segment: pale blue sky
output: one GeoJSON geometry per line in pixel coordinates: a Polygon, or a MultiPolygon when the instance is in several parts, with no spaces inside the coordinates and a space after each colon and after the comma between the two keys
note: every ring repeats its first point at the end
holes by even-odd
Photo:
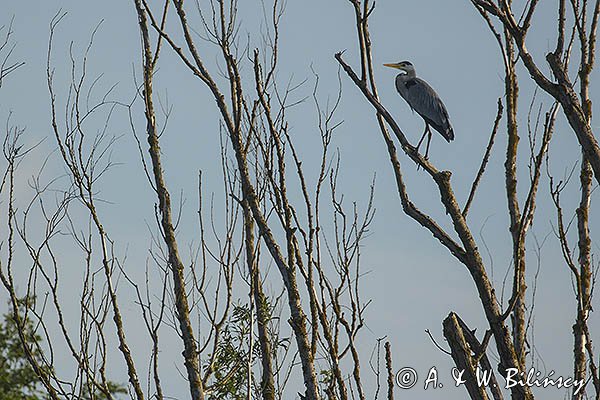
{"type": "MultiPolygon", "coordinates": [[[[410,365],[423,374],[432,366],[437,366],[447,387],[437,390],[396,391],[397,398],[455,400],[467,397],[463,389],[450,388],[451,359],[435,348],[424,331],[428,328],[442,345],[441,321],[453,310],[481,333],[487,328],[473,283],[466,270],[435,239],[402,212],[387,155],[372,109],[343,74],[343,98],[337,118],[344,121],[333,139],[342,156],[340,183],[348,201],[357,200],[364,210],[368,186],[376,173],[375,219],[363,249],[363,299],[372,299],[362,337],[364,381],[369,381],[368,356],[378,337],[387,336],[392,344],[395,369],[410,365]]],[[[483,21],[468,1],[407,0],[403,1],[379,1],[370,21],[379,94],[410,139],[416,142],[424,127],[421,119],[411,111],[393,88],[394,73],[380,64],[411,59],[419,75],[437,90],[448,109],[457,139],[449,144],[434,134],[430,156],[438,167],[451,170],[457,198],[464,203],[486,145],[496,110],[496,99],[503,94],[503,70],[496,44],[483,21]]],[[[73,41],[76,56],[81,54],[94,27],[102,20],[89,61],[89,76],[103,74],[100,89],[119,83],[112,98],[127,102],[134,96],[134,72],[139,81],[139,37],[132,2],[120,1],[4,1],[0,25],[8,24],[12,15],[17,46],[13,58],[27,63],[10,77],[0,91],[0,123],[12,112],[12,123],[27,127],[27,144],[50,134],[49,98],[44,75],[50,18],[60,9],[69,12],[56,34],[53,60],[59,97],[63,96],[69,72],[68,44],[73,41]]],[[[186,198],[179,235],[183,249],[195,240],[196,180],[198,168],[204,171],[206,193],[215,192],[216,200],[222,198],[218,148],[218,124],[214,102],[206,89],[185,70],[165,46],[154,89],[174,107],[169,127],[162,140],[166,177],[174,199],[186,198]]],[[[299,99],[312,93],[312,67],[321,76],[320,97],[336,96],[338,67],[332,55],[347,48],[344,58],[357,67],[355,23],[348,1],[289,1],[281,25],[279,82],[310,80],[296,95],[299,99]]],[[[546,368],[570,376],[572,339],[575,304],[570,277],[551,230],[556,217],[548,193],[548,179],[544,176],[541,181],[537,215],[528,240],[547,238],[540,261],[535,319],[535,347],[546,368]]],[[[112,158],[120,164],[100,182],[101,196],[112,203],[101,206],[106,227],[118,244],[119,253],[128,255],[127,269],[141,279],[149,238],[145,224],[153,224],[153,195],[143,175],[135,143],[124,112],[116,112],[111,130],[121,136],[112,158]]],[[[511,257],[503,173],[506,134],[502,124],[490,164],[468,218],[488,264],[493,266],[493,277],[499,291],[511,257]],[[482,237],[491,251],[487,255],[482,237]]],[[[312,103],[306,102],[290,111],[291,133],[307,166],[316,165],[320,153],[312,103]]],[[[401,160],[411,199],[449,229],[450,223],[439,203],[439,194],[426,175],[403,156],[401,160]]],[[[558,178],[579,160],[579,148],[561,113],[551,148],[551,170],[558,178]]],[[[527,46],[541,63],[545,52],[553,48],[555,12],[550,2],[541,2],[527,46]]],[[[179,358],[180,348],[163,355],[165,385],[170,396],[187,399],[186,386],[172,366],[179,358]]],[[[527,74],[521,74],[521,111],[522,145],[519,169],[524,184],[527,179],[525,117],[533,89],[527,74]]],[[[243,1],[238,11],[243,33],[255,34],[260,16],[259,1],[243,1]]],[[[122,302],[129,330],[136,331],[138,307],[133,304],[128,285],[121,281],[122,302]]],[[[37,169],[39,158],[56,147],[50,136],[32,159],[23,165],[22,178],[28,178],[37,169]]],[[[78,286],[81,279],[76,264],[69,263],[69,254],[64,254],[64,286],[78,286]]],[[[530,289],[537,261],[532,245],[528,254],[530,289]]],[[[114,380],[125,380],[120,358],[115,357],[114,380]]],[[[564,210],[573,211],[577,196],[564,197],[564,210]]],[[[599,319],[591,315],[592,333],[598,343],[599,319]]],[[[147,354],[143,345],[134,341],[133,348],[138,356],[147,354]]],[[[206,59],[212,64],[217,54],[208,45],[206,59]]],[[[549,107],[548,97],[539,92],[538,101],[549,107]]],[[[553,390],[548,398],[561,398],[565,392],[553,390]]],[[[598,215],[592,213],[592,227],[597,233],[598,215]]],[[[137,113],[138,129],[143,129],[143,114],[137,113]]],[[[27,197],[26,184],[18,194],[27,197]]],[[[526,185],[520,184],[521,200],[526,185]]]]}

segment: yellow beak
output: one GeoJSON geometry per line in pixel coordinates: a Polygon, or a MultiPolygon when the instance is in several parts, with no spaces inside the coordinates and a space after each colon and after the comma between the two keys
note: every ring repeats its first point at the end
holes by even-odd
{"type": "Polygon", "coordinates": [[[400,69],[400,65],[397,63],[387,63],[382,65],[384,65],[384,66],[397,69],[400,69]]]}

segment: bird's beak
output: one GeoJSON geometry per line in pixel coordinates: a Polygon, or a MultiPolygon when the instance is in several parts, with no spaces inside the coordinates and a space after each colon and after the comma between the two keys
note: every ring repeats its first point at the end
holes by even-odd
{"type": "Polygon", "coordinates": [[[400,65],[397,63],[387,63],[382,65],[384,65],[384,66],[397,69],[401,69],[400,65]]]}

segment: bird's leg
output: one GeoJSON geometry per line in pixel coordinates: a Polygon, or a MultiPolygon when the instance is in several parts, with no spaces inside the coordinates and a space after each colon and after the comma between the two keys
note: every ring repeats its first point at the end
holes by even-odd
{"type": "Polygon", "coordinates": [[[416,147],[416,149],[417,153],[419,149],[422,142],[427,134],[429,130],[429,127],[427,123],[426,122],[425,130],[416,147]]]}
{"type": "Polygon", "coordinates": [[[428,137],[426,148],[425,159],[428,159],[428,153],[431,139],[432,135],[429,125],[429,124],[425,123],[425,130],[416,147],[416,149],[417,153],[423,141],[426,136],[428,137]]]}
{"type": "MultiPolygon", "coordinates": [[[[431,133],[429,127],[429,126],[426,122],[425,125],[425,130],[417,145],[415,149],[418,154],[420,146],[421,145],[426,135],[429,134],[429,138],[426,151],[428,152],[430,139],[431,139],[431,133]]],[[[420,168],[420,164],[417,163],[417,170],[421,169],[420,168]]],[[[427,159],[427,152],[425,158],[427,159]]]]}
{"type": "Polygon", "coordinates": [[[425,159],[428,160],[428,153],[432,136],[431,129],[430,131],[429,125],[427,125],[427,129],[428,137],[427,142],[425,155],[425,159]]]}

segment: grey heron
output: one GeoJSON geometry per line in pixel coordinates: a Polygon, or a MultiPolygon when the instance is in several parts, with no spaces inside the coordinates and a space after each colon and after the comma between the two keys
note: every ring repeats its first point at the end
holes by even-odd
{"type": "Polygon", "coordinates": [[[428,133],[428,137],[425,158],[427,158],[432,134],[430,129],[430,125],[449,142],[454,139],[454,133],[450,123],[448,113],[445,106],[440,98],[433,88],[426,82],[416,76],[415,68],[410,61],[403,61],[398,63],[393,63],[383,64],[384,66],[394,68],[404,72],[397,75],[395,81],[396,88],[399,93],[409,105],[413,111],[415,111],[422,117],[425,122],[425,131],[417,146],[417,150],[428,133]]]}

